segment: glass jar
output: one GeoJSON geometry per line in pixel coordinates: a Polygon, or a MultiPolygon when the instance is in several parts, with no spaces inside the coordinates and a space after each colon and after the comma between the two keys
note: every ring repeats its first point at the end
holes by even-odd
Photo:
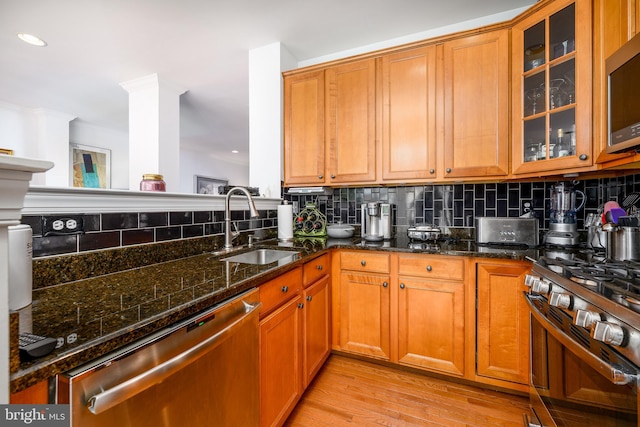
{"type": "Polygon", "coordinates": [[[140,183],[140,191],[147,191],[166,192],[166,184],[164,180],[162,175],[156,174],[144,174],[141,182],[140,183]]]}

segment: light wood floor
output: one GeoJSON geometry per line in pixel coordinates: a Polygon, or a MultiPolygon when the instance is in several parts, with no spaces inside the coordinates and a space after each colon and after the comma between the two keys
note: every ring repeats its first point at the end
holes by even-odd
{"type": "Polygon", "coordinates": [[[528,412],[528,398],[498,392],[455,383],[374,364],[334,354],[330,357],[285,424],[286,427],[339,426],[523,426],[523,413],[528,412]]]}

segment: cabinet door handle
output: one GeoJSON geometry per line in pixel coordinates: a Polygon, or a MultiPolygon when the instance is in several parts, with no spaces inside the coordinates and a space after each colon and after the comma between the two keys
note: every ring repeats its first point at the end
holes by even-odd
{"type": "Polygon", "coordinates": [[[382,286],[385,288],[389,287],[388,286],[388,282],[384,281],[386,282],[383,282],[382,286]]]}
{"type": "Polygon", "coordinates": [[[302,303],[298,303],[298,306],[296,306],[300,309],[304,308],[304,304],[302,303]]]}
{"type": "Polygon", "coordinates": [[[333,173],[331,176],[332,179],[335,179],[335,175],[333,173]]]}
{"type": "Polygon", "coordinates": [[[306,298],[307,301],[311,301],[312,300],[312,296],[310,295],[309,294],[306,298]]]}
{"type": "Polygon", "coordinates": [[[317,265],[317,270],[322,270],[323,268],[323,266],[321,265],[317,265]]]}
{"type": "Polygon", "coordinates": [[[366,260],[362,260],[360,264],[362,265],[360,266],[364,266],[362,267],[366,266],[366,260]]]}
{"type": "Polygon", "coordinates": [[[318,179],[322,180],[323,179],[323,175],[318,175],[318,179]]]}
{"type": "Polygon", "coordinates": [[[288,292],[288,287],[286,286],[282,286],[281,291],[284,293],[288,292]]]}
{"type": "Polygon", "coordinates": [[[451,173],[452,169],[451,168],[447,168],[445,169],[446,173],[451,173]]]}
{"type": "Polygon", "coordinates": [[[401,289],[405,289],[405,284],[404,283],[400,283],[400,287],[401,289]]]}
{"type": "Polygon", "coordinates": [[[432,271],[432,267],[431,265],[427,265],[426,268],[426,270],[430,272],[432,271]]]}
{"type": "Polygon", "coordinates": [[[579,156],[579,160],[584,161],[588,159],[588,155],[586,154],[582,154],[580,155],[579,156]]]}
{"type": "Polygon", "coordinates": [[[435,172],[435,168],[434,170],[433,168],[429,170],[430,175],[431,174],[434,174],[435,172]]]}

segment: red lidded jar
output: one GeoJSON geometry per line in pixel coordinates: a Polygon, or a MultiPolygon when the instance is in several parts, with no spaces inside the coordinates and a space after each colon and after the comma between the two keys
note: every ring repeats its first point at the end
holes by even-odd
{"type": "Polygon", "coordinates": [[[162,175],[156,174],[144,174],[141,182],[140,183],[140,191],[149,191],[166,192],[166,184],[164,180],[162,175]]]}

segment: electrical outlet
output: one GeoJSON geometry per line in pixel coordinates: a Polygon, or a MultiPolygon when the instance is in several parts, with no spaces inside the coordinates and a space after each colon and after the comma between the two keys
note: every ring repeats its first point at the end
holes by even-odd
{"type": "Polygon", "coordinates": [[[42,228],[43,236],[67,235],[74,234],[79,234],[84,233],[84,224],[82,215],[60,215],[58,216],[44,216],[42,222],[42,228]]]}
{"type": "Polygon", "coordinates": [[[533,212],[533,202],[530,200],[522,200],[521,203],[521,215],[528,214],[532,212],[533,212]]]}

